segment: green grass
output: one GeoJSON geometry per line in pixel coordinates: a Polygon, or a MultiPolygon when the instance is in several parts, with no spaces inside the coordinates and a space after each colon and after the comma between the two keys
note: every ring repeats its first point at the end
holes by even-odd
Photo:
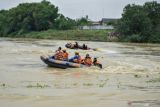
{"type": "Polygon", "coordinates": [[[30,38],[43,39],[47,39],[62,40],[74,40],[89,41],[108,41],[108,32],[111,30],[48,30],[46,31],[36,32],[32,32],[24,34],[18,35],[9,35],[6,37],[22,38],[30,38]]]}

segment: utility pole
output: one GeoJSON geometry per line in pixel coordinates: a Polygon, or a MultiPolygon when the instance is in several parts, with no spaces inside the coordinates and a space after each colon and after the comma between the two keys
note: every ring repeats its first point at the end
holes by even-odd
{"type": "Polygon", "coordinates": [[[102,16],[104,19],[104,8],[102,8],[102,16]]]}

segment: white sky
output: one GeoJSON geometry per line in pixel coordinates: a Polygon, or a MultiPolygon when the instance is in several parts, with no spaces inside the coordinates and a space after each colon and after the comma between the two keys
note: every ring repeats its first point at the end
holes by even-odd
{"type": "MultiPolygon", "coordinates": [[[[124,6],[128,4],[134,4],[132,3],[138,4],[142,4],[148,1],[154,1],[152,0],[47,0],[49,1],[55,5],[59,7],[60,13],[64,14],[66,16],[74,19],[79,18],[83,16],[88,15],[90,20],[101,20],[101,18],[120,18],[123,11],[124,6]]],[[[20,3],[29,2],[39,2],[43,0],[0,0],[0,9],[9,9],[16,6],[20,3]]],[[[155,0],[159,2],[160,2],[160,0],[155,0]]]]}

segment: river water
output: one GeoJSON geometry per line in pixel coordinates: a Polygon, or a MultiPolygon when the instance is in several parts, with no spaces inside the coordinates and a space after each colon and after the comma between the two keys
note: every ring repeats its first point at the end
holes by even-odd
{"type": "MultiPolygon", "coordinates": [[[[84,68],[72,68],[66,69],[50,68],[45,65],[40,59],[40,55],[52,55],[56,49],[60,46],[64,47],[64,44],[71,41],[40,40],[26,39],[20,39],[0,38],[0,107],[160,107],[160,44],[139,44],[129,43],[95,42],[80,41],[79,44],[86,43],[88,46],[99,49],[96,51],[89,50],[89,51],[78,50],[83,57],[87,52],[93,57],[97,57],[101,61],[103,65],[103,70],[96,67],[84,68]]],[[[70,57],[74,55],[75,50],[68,50],[70,57]]]]}

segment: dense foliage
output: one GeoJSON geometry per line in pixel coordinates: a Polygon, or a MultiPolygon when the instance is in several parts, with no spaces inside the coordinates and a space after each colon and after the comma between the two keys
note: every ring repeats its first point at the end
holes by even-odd
{"type": "Polygon", "coordinates": [[[92,25],[91,24],[93,23],[89,21],[88,16],[87,14],[86,16],[78,19],[76,21],[77,26],[92,25]]]}
{"type": "Polygon", "coordinates": [[[16,7],[8,10],[0,10],[0,36],[15,35],[19,34],[19,35],[33,31],[42,31],[50,29],[64,30],[73,29],[75,28],[75,26],[83,24],[89,22],[86,20],[88,22],[84,22],[84,20],[86,18],[82,18],[76,21],[64,16],[63,15],[58,13],[58,7],[55,6],[49,2],[45,0],[41,1],[43,2],[37,3],[24,3],[20,4],[16,7]]]}
{"type": "Polygon", "coordinates": [[[130,5],[130,4],[125,7],[123,11],[122,17],[119,21],[116,27],[117,32],[121,33],[121,38],[126,41],[137,42],[160,42],[160,3],[158,3],[155,1],[151,2],[146,2],[143,6],[139,5],[135,5],[135,4],[130,5]]]}
{"type": "Polygon", "coordinates": [[[76,21],[67,17],[63,16],[65,15],[60,14],[58,18],[57,18],[55,22],[56,22],[56,27],[55,25],[56,29],[61,30],[74,29],[74,28],[76,25],[76,21]]]}
{"type": "Polygon", "coordinates": [[[46,30],[55,26],[55,20],[58,16],[58,8],[53,5],[50,4],[50,2],[44,1],[40,2],[42,3],[26,3],[20,4],[16,7],[9,10],[1,10],[0,15],[0,34],[2,35],[6,35],[12,33],[21,33],[31,31],[37,31],[46,30]]]}

